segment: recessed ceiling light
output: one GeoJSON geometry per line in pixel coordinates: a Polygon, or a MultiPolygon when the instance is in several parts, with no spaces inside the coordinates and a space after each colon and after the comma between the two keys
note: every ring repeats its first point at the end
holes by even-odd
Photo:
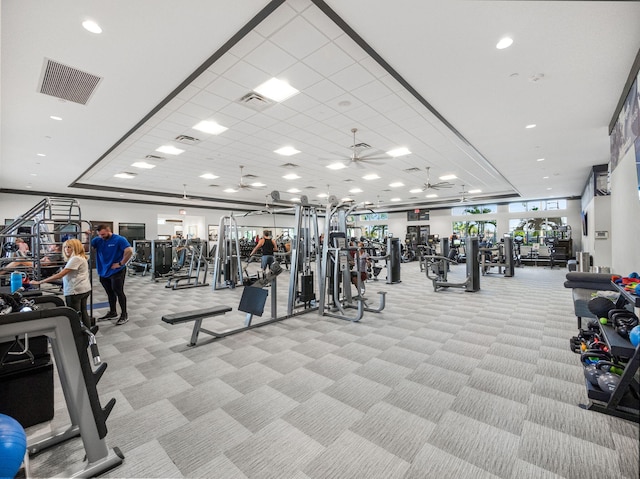
{"type": "Polygon", "coordinates": [[[131,166],[142,169],[151,169],[156,167],[157,165],[149,163],[142,161],[137,161],[139,162],[134,162],[131,166]]]}
{"type": "Polygon", "coordinates": [[[50,116],[50,119],[58,121],[61,121],[62,119],[61,117],[55,116],[50,116]]]}
{"type": "Polygon", "coordinates": [[[272,100],[277,102],[281,102],[299,93],[299,91],[284,81],[272,77],[271,79],[255,88],[254,91],[259,94],[272,100]]]}
{"type": "Polygon", "coordinates": [[[26,188],[32,188],[32,185],[28,184],[30,185],[26,185],[26,188]]]}
{"type": "Polygon", "coordinates": [[[362,178],[366,180],[373,180],[381,178],[376,174],[368,174],[362,177],[362,178]]]}
{"type": "Polygon", "coordinates": [[[552,188],[550,187],[548,187],[547,190],[552,190],[552,188]]]}
{"type": "Polygon", "coordinates": [[[205,133],[217,135],[227,130],[228,128],[221,125],[213,121],[205,121],[200,122],[191,128],[205,133]]]}
{"type": "Polygon", "coordinates": [[[291,188],[286,191],[289,193],[299,193],[301,190],[297,188],[291,188]]]}
{"type": "Polygon", "coordinates": [[[530,125],[526,125],[525,128],[527,129],[531,129],[536,127],[538,125],[534,124],[528,124],[530,125]]]}
{"type": "Polygon", "coordinates": [[[502,37],[504,38],[500,39],[496,46],[497,49],[503,49],[507,48],[513,44],[513,39],[509,37],[502,37]]]}
{"type": "Polygon", "coordinates": [[[33,176],[37,176],[37,174],[36,173],[32,173],[29,175],[33,176]]]}
{"type": "Polygon", "coordinates": [[[351,198],[349,197],[348,197],[341,198],[340,202],[350,202],[355,201],[351,198]]]}
{"type": "Polygon", "coordinates": [[[391,198],[390,201],[392,202],[396,202],[401,201],[401,198],[391,198]]]}
{"type": "Polygon", "coordinates": [[[113,176],[119,178],[124,179],[131,179],[135,177],[136,175],[133,173],[125,172],[121,172],[123,173],[118,173],[113,176]]]}
{"type": "Polygon", "coordinates": [[[301,201],[300,198],[296,197],[292,197],[290,200],[290,201],[295,202],[299,202],[301,201]]]}
{"type": "Polygon", "coordinates": [[[423,191],[422,188],[414,188],[416,189],[412,189],[411,188],[410,193],[419,193],[423,191]]]}
{"type": "Polygon", "coordinates": [[[401,182],[394,182],[388,185],[393,188],[397,187],[401,187],[405,185],[401,182]]]}
{"type": "Polygon", "coordinates": [[[300,151],[290,146],[286,146],[274,151],[274,153],[276,153],[285,156],[291,156],[301,152],[300,151]]]}
{"type": "Polygon", "coordinates": [[[167,154],[176,155],[178,155],[186,151],[175,147],[171,145],[163,145],[155,150],[155,151],[167,154]]]}
{"type": "Polygon", "coordinates": [[[424,197],[429,198],[435,198],[439,196],[436,194],[429,194],[424,197]]]}
{"type": "Polygon", "coordinates": [[[329,195],[326,193],[320,193],[316,195],[318,198],[327,198],[329,195]]]}
{"type": "Polygon", "coordinates": [[[283,178],[288,180],[292,180],[301,178],[300,176],[294,173],[289,173],[291,174],[284,175],[283,178]]]}
{"type": "Polygon", "coordinates": [[[102,28],[95,22],[91,20],[87,20],[83,22],[82,21],[82,26],[88,31],[92,33],[98,34],[102,33],[102,28]]]}
{"type": "Polygon", "coordinates": [[[233,193],[237,192],[237,190],[233,188],[227,188],[223,190],[224,192],[229,193],[233,193]]]}
{"type": "Polygon", "coordinates": [[[47,156],[45,154],[39,153],[38,152],[37,156],[43,157],[47,156]]]}
{"type": "Polygon", "coordinates": [[[545,158],[539,158],[535,161],[540,162],[545,161],[545,158]]]}
{"type": "Polygon", "coordinates": [[[549,176],[544,176],[543,179],[549,179],[549,176]]]}
{"type": "Polygon", "coordinates": [[[201,178],[210,180],[211,179],[215,179],[219,178],[219,176],[209,173],[205,173],[199,176],[201,178]]]}
{"type": "Polygon", "coordinates": [[[333,163],[326,166],[326,168],[334,170],[337,170],[347,168],[347,166],[342,163],[338,162],[337,163],[333,163]]]}
{"type": "Polygon", "coordinates": [[[251,183],[251,186],[254,187],[262,187],[266,186],[266,184],[259,182],[258,182],[251,183]]]}
{"type": "Polygon", "coordinates": [[[352,188],[354,189],[350,189],[349,192],[350,193],[354,194],[363,192],[363,190],[359,188],[352,188]]]}
{"type": "Polygon", "coordinates": [[[470,195],[471,194],[475,194],[480,193],[483,191],[480,189],[472,189],[474,190],[469,190],[470,195]]]}
{"type": "Polygon", "coordinates": [[[408,148],[404,147],[401,147],[385,152],[389,155],[393,157],[397,157],[404,156],[410,154],[411,154],[411,152],[408,148]]]}
{"type": "Polygon", "coordinates": [[[457,176],[452,174],[450,174],[448,175],[441,176],[438,178],[442,181],[446,181],[450,180],[457,179],[457,176]]]}

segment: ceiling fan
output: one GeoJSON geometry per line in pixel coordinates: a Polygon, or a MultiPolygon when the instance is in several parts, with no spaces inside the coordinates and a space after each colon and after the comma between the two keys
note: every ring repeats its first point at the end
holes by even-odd
{"type": "Polygon", "coordinates": [[[460,203],[465,203],[470,201],[470,199],[468,195],[468,191],[465,190],[465,186],[463,183],[462,187],[462,191],[460,192],[461,196],[460,203]]]}
{"type": "Polygon", "coordinates": [[[365,143],[358,143],[356,140],[356,134],[358,130],[357,128],[352,128],[351,131],[353,135],[353,143],[351,146],[352,151],[350,156],[347,160],[349,165],[355,165],[359,167],[363,167],[363,163],[370,162],[374,162],[377,160],[390,159],[386,156],[364,156],[360,154],[365,150],[371,148],[371,146],[365,143]]]}
{"type": "Polygon", "coordinates": [[[253,183],[249,184],[244,181],[245,176],[243,174],[243,170],[244,166],[240,164],[240,180],[237,186],[236,187],[241,190],[250,189],[262,189],[265,185],[261,183],[253,183]]]}
{"type": "Polygon", "coordinates": [[[454,186],[454,184],[446,181],[442,181],[435,183],[430,183],[430,167],[426,167],[427,175],[427,179],[426,183],[424,183],[422,187],[422,192],[430,189],[437,190],[444,188],[450,188],[454,186]]]}

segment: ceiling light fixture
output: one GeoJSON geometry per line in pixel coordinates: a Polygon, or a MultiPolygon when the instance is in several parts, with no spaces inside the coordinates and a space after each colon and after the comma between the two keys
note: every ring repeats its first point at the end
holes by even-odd
{"type": "Polygon", "coordinates": [[[82,24],[83,28],[84,28],[88,31],[95,34],[99,34],[102,33],[102,28],[95,22],[91,20],[85,20],[82,24]]]}
{"type": "Polygon", "coordinates": [[[174,155],[178,155],[185,152],[186,151],[175,147],[171,145],[163,145],[155,150],[155,151],[167,154],[174,155]]]}
{"type": "Polygon", "coordinates": [[[529,124],[524,127],[527,129],[531,129],[536,127],[538,125],[534,124],[529,124]]]}
{"type": "Polygon", "coordinates": [[[354,189],[350,189],[349,192],[350,193],[355,194],[364,192],[363,191],[363,190],[359,188],[352,188],[354,189]]]}
{"type": "Polygon", "coordinates": [[[126,172],[122,172],[114,175],[114,177],[120,178],[123,179],[133,179],[136,175],[137,174],[126,172]]]}
{"type": "Polygon", "coordinates": [[[327,198],[329,195],[326,193],[320,193],[316,195],[318,198],[327,198]]]}
{"type": "Polygon", "coordinates": [[[442,181],[446,181],[450,180],[457,179],[457,176],[452,174],[450,174],[448,175],[441,176],[438,178],[442,181]]]}
{"type": "Polygon", "coordinates": [[[424,197],[426,198],[435,198],[439,196],[436,194],[429,194],[424,197]]]}
{"type": "Polygon", "coordinates": [[[298,153],[300,153],[300,151],[290,146],[286,146],[276,150],[274,150],[274,152],[283,156],[292,156],[298,153]]]}
{"type": "Polygon", "coordinates": [[[535,161],[540,162],[545,161],[545,158],[539,158],[535,161]]]}
{"type": "Polygon", "coordinates": [[[37,153],[37,156],[41,157],[45,157],[46,155],[41,153],[37,153]]]}
{"type": "Polygon", "coordinates": [[[543,179],[549,179],[549,176],[544,176],[543,179]]]}
{"type": "Polygon", "coordinates": [[[223,190],[224,192],[229,193],[233,193],[237,192],[237,190],[232,188],[227,188],[223,190]]]}
{"type": "Polygon", "coordinates": [[[156,167],[158,165],[156,165],[142,161],[137,161],[139,162],[134,162],[131,166],[142,169],[152,169],[156,167]]]}
{"type": "Polygon", "coordinates": [[[299,193],[301,190],[297,188],[291,188],[286,191],[289,193],[299,193]]]}
{"type": "Polygon", "coordinates": [[[326,168],[334,170],[338,170],[343,169],[348,167],[342,163],[338,162],[337,163],[333,163],[326,166],[326,168]]]}
{"type": "Polygon", "coordinates": [[[497,49],[505,49],[509,47],[513,44],[513,39],[509,37],[502,37],[504,38],[500,39],[496,46],[497,49]]]}
{"type": "Polygon", "coordinates": [[[394,182],[389,184],[389,186],[393,188],[397,187],[401,187],[405,185],[401,182],[394,182]]]}
{"type": "Polygon", "coordinates": [[[411,154],[411,152],[408,148],[404,147],[400,147],[386,152],[389,156],[396,157],[407,156],[405,155],[411,154]]]}
{"type": "Polygon", "coordinates": [[[284,175],[283,178],[288,180],[292,180],[301,178],[300,176],[294,173],[289,173],[291,174],[284,175]]]}
{"type": "Polygon", "coordinates": [[[378,179],[381,177],[376,174],[368,174],[362,177],[362,178],[366,180],[373,180],[378,179]]]}
{"type": "Polygon", "coordinates": [[[219,178],[219,176],[209,173],[205,173],[201,175],[198,177],[205,179],[210,180],[219,178]]]}
{"type": "Polygon", "coordinates": [[[255,88],[253,91],[276,102],[281,102],[299,93],[299,91],[287,83],[274,77],[255,88]]]}
{"type": "Polygon", "coordinates": [[[471,194],[475,194],[480,193],[483,191],[480,189],[475,189],[467,191],[471,194]]]}
{"type": "Polygon", "coordinates": [[[255,183],[251,183],[250,186],[255,187],[257,188],[266,186],[266,184],[265,183],[257,182],[253,182],[255,183]]]}
{"type": "Polygon", "coordinates": [[[213,121],[204,120],[198,123],[191,128],[205,133],[217,135],[227,130],[228,128],[221,125],[213,121]]]}
{"type": "Polygon", "coordinates": [[[296,197],[292,197],[290,200],[290,201],[295,202],[300,202],[301,200],[300,198],[296,197]]]}
{"type": "Polygon", "coordinates": [[[352,198],[348,197],[344,197],[343,199],[342,197],[340,201],[344,203],[349,202],[355,201],[352,198]]]}
{"type": "Polygon", "coordinates": [[[401,198],[397,198],[398,197],[394,198],[391,198],[390,201],[393,202],[397,202],[401,201],[401,198]]]}
{"type": "Polygon", "coordinates": [[[50,119],[57,121],[62,121],[62,118],[57,116],[50,116],[50,119]]]}
{"type": "Polygon", "coordinates": [[[422,188],[415,188],[410,190],[410,193],[419,193],[423,191],[422,188]]]}

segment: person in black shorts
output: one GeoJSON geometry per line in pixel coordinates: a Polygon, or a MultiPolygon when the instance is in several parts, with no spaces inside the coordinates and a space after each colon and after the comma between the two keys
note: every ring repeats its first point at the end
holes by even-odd
{"type": "Polygon", "coordinates": [[[262,253],[261,262],[261,267],[264,272],[274,263],[275,259],[274,252],[277,251],[277,246],[271,235],[271,231],[267,230],[263,230],[263,236],[256,245],[253,249],[250,255],[254,255],[259,249],[262,253]]]}

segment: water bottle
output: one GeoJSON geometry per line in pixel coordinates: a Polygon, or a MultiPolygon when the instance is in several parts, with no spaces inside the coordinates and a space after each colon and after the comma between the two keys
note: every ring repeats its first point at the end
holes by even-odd
{"type": "Polygon", "coordinates": [[[12,272],[10,278],[10,284],[11,294],[15,293],[18,289],[22,287],[23,274],[19,272],[12,272]]]}

